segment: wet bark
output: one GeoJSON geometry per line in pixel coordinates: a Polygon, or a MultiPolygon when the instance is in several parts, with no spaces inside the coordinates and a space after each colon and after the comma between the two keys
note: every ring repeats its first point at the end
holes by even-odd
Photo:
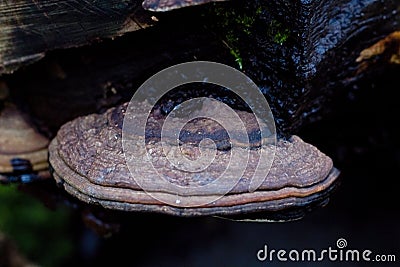
{"type": "Polygon", "coordinates": [[[70,0],[22,0],[18,1],[0,1],[0,74],[9,73],[27,64],[32,63],[44,57],[47,51],[56,49],[74,47],[92,43],[104,38],[113,38],[129,32],[144,28],[154,23],[150,18],[150,14],[141,7],[141,1],[103,0],[99,1],[89,0],[82,1],[70,0]]]}
{"type": "MultiPolygon", "coordinates": [[[[133,32],[118,38],[73,49],[64,49],[51,52],[41,61],[10,75],[3,75],[15,97],[21,99],[24,107],[30,109],[31,114],[40,118],[53,135],[62,124],[76,116],[103,111],[107,108],[129,99],[140,84],[158,71],[173,64],[195,60],[207,60],[221,62],[239,69],[253,79],[268,100],[276,121],[278,133],[284,136],[294,134],[304,125],[321,119],[335,110],[333,104],[347,98],[356,83],[366,76],[385,69],[384,63],[366,72],[359,71],[360,64],[357,60],[361,51],[393,31],[400,28],[399,2],[395,0],[379,1],[364,0],[360,1],[341,0],[335,1],[296,1],[292,3],[285,1],[268,2],[253,0],[244,4],[240,1],[228,1],[162,13],[150,13],[158,18],[158,24],[145,30],[133,32]]],[[[215,96],[240,108],[238,103],[225,90],[215,96]]],[[[169,97],[170,108],[184,98],[177,94],[169,97]]],[[[119,20],[111,16],[100,27],[119,20]]],[[[101,34],[114,32],[102,29],[101,34]]]]}

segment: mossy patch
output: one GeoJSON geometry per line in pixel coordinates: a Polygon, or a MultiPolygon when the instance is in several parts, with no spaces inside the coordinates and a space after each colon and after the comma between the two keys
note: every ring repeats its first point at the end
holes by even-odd
{"type": "Polygon", "coordinates": [[[275,19],[269,19],[270,15],[264,6],[260,2],[257,6],[251,5],[244,5],[237,6],[226,3],[216,3],[209,8],[204,16],[209,16],[207,20],[214,22],[208,26],[221,37],[223,43],[230,51],[230,53],[234,58],[238,65],[239,69],[243,70],[243,57],[242,53],[243,47],[247,47],[250,42],[254,42],[254,39],[257,34],[265,34],[272,43],[282,45],[286,42],[290,34],[290,30],[284,27],[282,23],[275,19]]]}

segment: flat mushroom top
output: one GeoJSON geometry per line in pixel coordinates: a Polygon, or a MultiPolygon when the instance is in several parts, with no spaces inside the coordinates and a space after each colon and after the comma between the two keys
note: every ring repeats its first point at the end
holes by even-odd
{"type": "Polygon", "coordinates": [[[167,11],[175,9],[177,9],[185,7],[198,5],[207,3],[211,2],[226,1],[228,0],[144,0],[142,4],[143,8],[147,10],[154,11],[167,11]]]}
{"type": "MultiPolygon", "coordinates": [[[[78,118],[63,125],[60,129],[54,141],[57,145],[50,146],[50,154],[56,155],[53,160],[61,161],[65,166],[81,176],[86,178],[90,183],[115,188],[128,188],[136,190],[142,190],[134,178],[135,173],[143,176],[151,183],[150,190],[157,192],[169,189],[161,188],[159,182],[160,177],[154,174],[154,170],[170,183],[182,186],[202,186],[219,178],[229,163],[233,170],[240,169],[247,161],[247,167],[235,186],[230,193],[248,192],[250,183],[260,156],[261,140],[257,137],[249,138],[250,143],[246,145],[239,141],[229,139],[220,125],[214,121],[200,118],[188,122],[180,133],[178,146],[176,135],[170,134],[175,126],[172,122],[170,128],[164,129],[166,137],[162,142],[160,138],[162,126],[165,118],[156,108],[147,119],[146,136],[134,133],[126,137],[131,141],[128,150],[145,145],[148,152],[131,159],[129,153],[124,153],[122,138],[122,123],[128,103],[126,103],[101,114],[94,114],[78,118]],[[207,168],[192,172],[183,171],[172,164],[165,155],[174,155],[182,152],[188,159],[197,159],[200,154],[199,144],[202,138],[198,137],[206,137],[212,139],[216,144],[217,150],[213,150],[214,160],[207,168]],[[148,169],[144,164],[148,159],[149,154],[154,169],[148,169]],[[133,174],[129,171],[126,161],[133,165],[133,174]],[[240,155],[233,160],[231,156],[232,152],[240,155]],[[222,144],[219,148],[218,142],[222,144]]],[[[262,148],[268,152],[275,153],[272,165],[268,173],[269,165],[265,162],[260,163],[261,170],[266,165],[263,175],[268,174],[257,190],[274,190],[286,187],[307,187],[323,181],[329,174],[333,167],[332,160],[313,146],[303,141],[298,136],[294,136],[288,141],[280,140],[275,144],[263,144],[262,148]]],[[[247,132],[250,137],[255,134],[258,130],[254,115],[244,111],[236,111],[245,124],[247,132]]],[[[145,115],[143,111],[147,109],[146,102],[135,104],[135,111],[133,116],[145,115]]],[[[198,191],[199,195],[216,194],[220,192],[198,191]]],[[[210,108],[205,105],[204,109],[210,108]]]]}

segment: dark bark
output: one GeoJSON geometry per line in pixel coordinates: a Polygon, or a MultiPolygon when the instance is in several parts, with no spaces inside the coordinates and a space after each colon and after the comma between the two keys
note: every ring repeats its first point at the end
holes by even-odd
{"type": "Polygon", "coordinates": [[[81,1],[71,0],[21,0],[17,1],[0,1],[0,74],[12,72],[22,66],[36,61],[44,57],[47,51],[62,48],[74,47],[89,44],[103,38],[110,38],[119,36],[125,33],[144,28],[154,23],[151,19],[150,14],[141,7],[141,1],[102,0],[98,1],[90,0],[81,1]]]}
{"type": "MultiPolygon", "coordinates": [[[[255,0],[244,3],[240,1],[229,1],[163,13],[154,13],[159,20],[157,25],[142,31],[130,33],[116,39],[75,49],[68,49],[51,52],[45,59],[29,68],[4,76],[15,96],[19,94],[35,116],[40,117],[53,133],[61,124],[77,116],[104,110],[108,107],[129,99],[138,86],[157,71],[177,63],[195,60],[208,60],[220,62],[239,68],[235,59],[241,63],[243,72],[252,78],[268,100],[276,121],[278,133],[288,136],[295,133],[304,125],[322,118],[334,110],[331,102],[346,98],[353,86],[367,75],[384,69],[384,63],[366,72],[359,71],[360,63],[356,61],[361,51],[386,35],[400,27],[399,3],[395,0],[379,1],[352,1],[348,0],[328,1],[296,1],[290,4],[286,1],[267,2],[255,0]]],[[[237,101],[225,92],[221,92],[218,96],[238,107],[237,101]]],[[[182,97],[178,94],[169,98],[174,103],[181,101],[182,97]]]]}

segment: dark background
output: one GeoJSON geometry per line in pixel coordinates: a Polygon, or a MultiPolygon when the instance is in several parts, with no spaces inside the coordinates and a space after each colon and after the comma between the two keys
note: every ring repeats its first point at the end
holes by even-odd
{"type": "MultiPolygon", "coordinates": [[[[336,167],[341,171],[339,188],[333,193],[327,206],[315,209],[300,220],[289,222],[241,222],[211,217],[199,218],[180,218],[168,216],[145,214],[126,214],[120,217],[104,217],[109,221],[119,223],[119,231],[111,231],[107,237],[99,234],[85,223],[81,211],[72,204],[58,200],[58,205],[48,204],[53,200],[34,197],[27,186],[19,187],[20,191],[1,188],[16,195],[8,198],[8,217],[2,213],[2,229],[13,239],[24,254],[38,264],[44,266],[317,266],[398,266],[400,242],[398,187],[397,183],[400,158],[398,122],[399,107],[397,98],[399,66],[393,65],[353,86],[344,99],[338,99],[334,106],[334,112],[317,122],[305,126],[296,133],[307,142],[313,144],[332,158],[336,167]],[[286,262],[259,262],[256,257],[257,251],[267,244],[270,249],[299,249],[314,249],[318,251],[329,247],[336,248],[336,241],[340,238],[346,239],[348,249],[371,250],[375,254],[396,254],[397,263],[357,262],[286,262]],[[41,216],[28,213],[16,214],[27,206],[42,209],[41,216]]],[[[5,193],[1,197],[3,205],[7,205],[7,198],[5,193]]]]}
{"type": "MultiPolygon", "coordinates": [[[[0,186],[0,230],[12,239],[23,254],[40,266],[246,266],[337,266],[398,266],[400,261],[399,192],[397,181],[399,177],[400,147],[398,124],[400,107],[398,100],[400,65],[389,65],[369,74],[351,87],[342,91],[329,107],[331,112],[318,121],[304,126],[295,133],[305,141],[314,145],[333,159],[334,165],[341,171],[339,188],[333,193],[327,206],[313,210],[299,221],[285,222],[241,222],[211,217],[199,218],[183,218],[146,214],[105,215],[105,220],[119,223],[119,231],[110,230],[106,238],[87,225],[87,216],[83,216],[82,207],[63,198],[62,192],[58,195],[45,195],[57,190],[52,180],[45,184],[20,186],[12,185],[0,186]],[[397,263],[319,262],[258,262],[256,252],[267,244],[270,249],[314,249],[318,251],[330,247],[335,248],[338,238],[346,238],[349,249],[370,250],[375,254],[396,254],[397,263]]],[[[145,42],[136,44],[137,54],[144,55],[137,68],[144,68],[143,63],[160,61],[160,55],[172,59],[184,49],[198,53],[199,47],[210,47],[209,39],[186,36],[167,53],[150,46],[146,55],[142,48],[150,45],[145,42]]],[[[18,88],[19,83],[35,89],[29,92],[46,103],[47,98],[39,93],[45,84],[38,74],[44,69],[39,67],[31,76],[10,76],[11,84],[18,88]]],[[[92,77],[81,70],[87,67],[83,63],[78,69],[72,51],[65,54],[74,64],[69,68],[84,75],[69,75],[78,78],[65,86],[75,90],[75,85],[92,87],[92,77]]],[[[113,57],[105,47],[96,51],[104,52],[104,57],[94,73],[99,80],[110,70],[121,71],[112,64],[113,57]]],[[[167,38],[180,40],[182,36],[165,31],[167,38]]],[[[51,103],[57,107],[69,104],[69,99],[61,98],[61,103],[51,103]]],[[[135,73],[136,65],[127,70],[123,63],[120,67],[128,73],[135,73]]],[[[89,99],[82,93],[82,106],[88,106],[89,99]]],[[[156,48],[164,36],[155,39],[151,42],[156,48]]],[[[219,54],[220,50],[206,50],[213,56],[219,54]]],[[[48,82],[50,89],[56,83],[48,82]]],[[[25,90],[21,95],[31,96],[25,90]]],[[[99,101],[93,96],[93,105],[99,101]]],[[[57,88],[63,93],[64,85],[57,88]]],[[[92,45],[87,50],[92,52],[92,45]]]]}
{"type": "Polygon", "coordinates": [[[256,252],[266,244],[271,249],[317,249],[336,248],[336,241],[340,238],[346,239],[348,249],[371,250],[374,254],[396,254],[397,263],[358,262],[331,262],[326,260],[318,265],[325,266],[398,266],[400,241],[398,188],[396,184],[400,159],[398,120],[399,107],[396,95],[399,67],[391,66],[386,71],[367,78],[349,91],[347,99],[336,102],[335,112],[321,121],[305,126],[298,134],[306,141],[315,145],[321,150],[332,157],[336,167],[341,170],[341,185],[332,196],[327,206],[313,211],[300,220],[291,222],[275,223],[238,222],[215,218],[202,218],[188,219],[165,216],[149,216],[133,215],[122,226],[120,233],[107,239],[100,239],[88,233],[79,240],[83,243],[85,238],[92,238],[97,241],[91,258],[84,250],[77,248],[78,255],[86,255],[85,265],[93,266],[126,262],[133,266],[313,266],[318,264],[310,262],[297,263],[267,262],[259,263],[256,258],[256,252]]]}

